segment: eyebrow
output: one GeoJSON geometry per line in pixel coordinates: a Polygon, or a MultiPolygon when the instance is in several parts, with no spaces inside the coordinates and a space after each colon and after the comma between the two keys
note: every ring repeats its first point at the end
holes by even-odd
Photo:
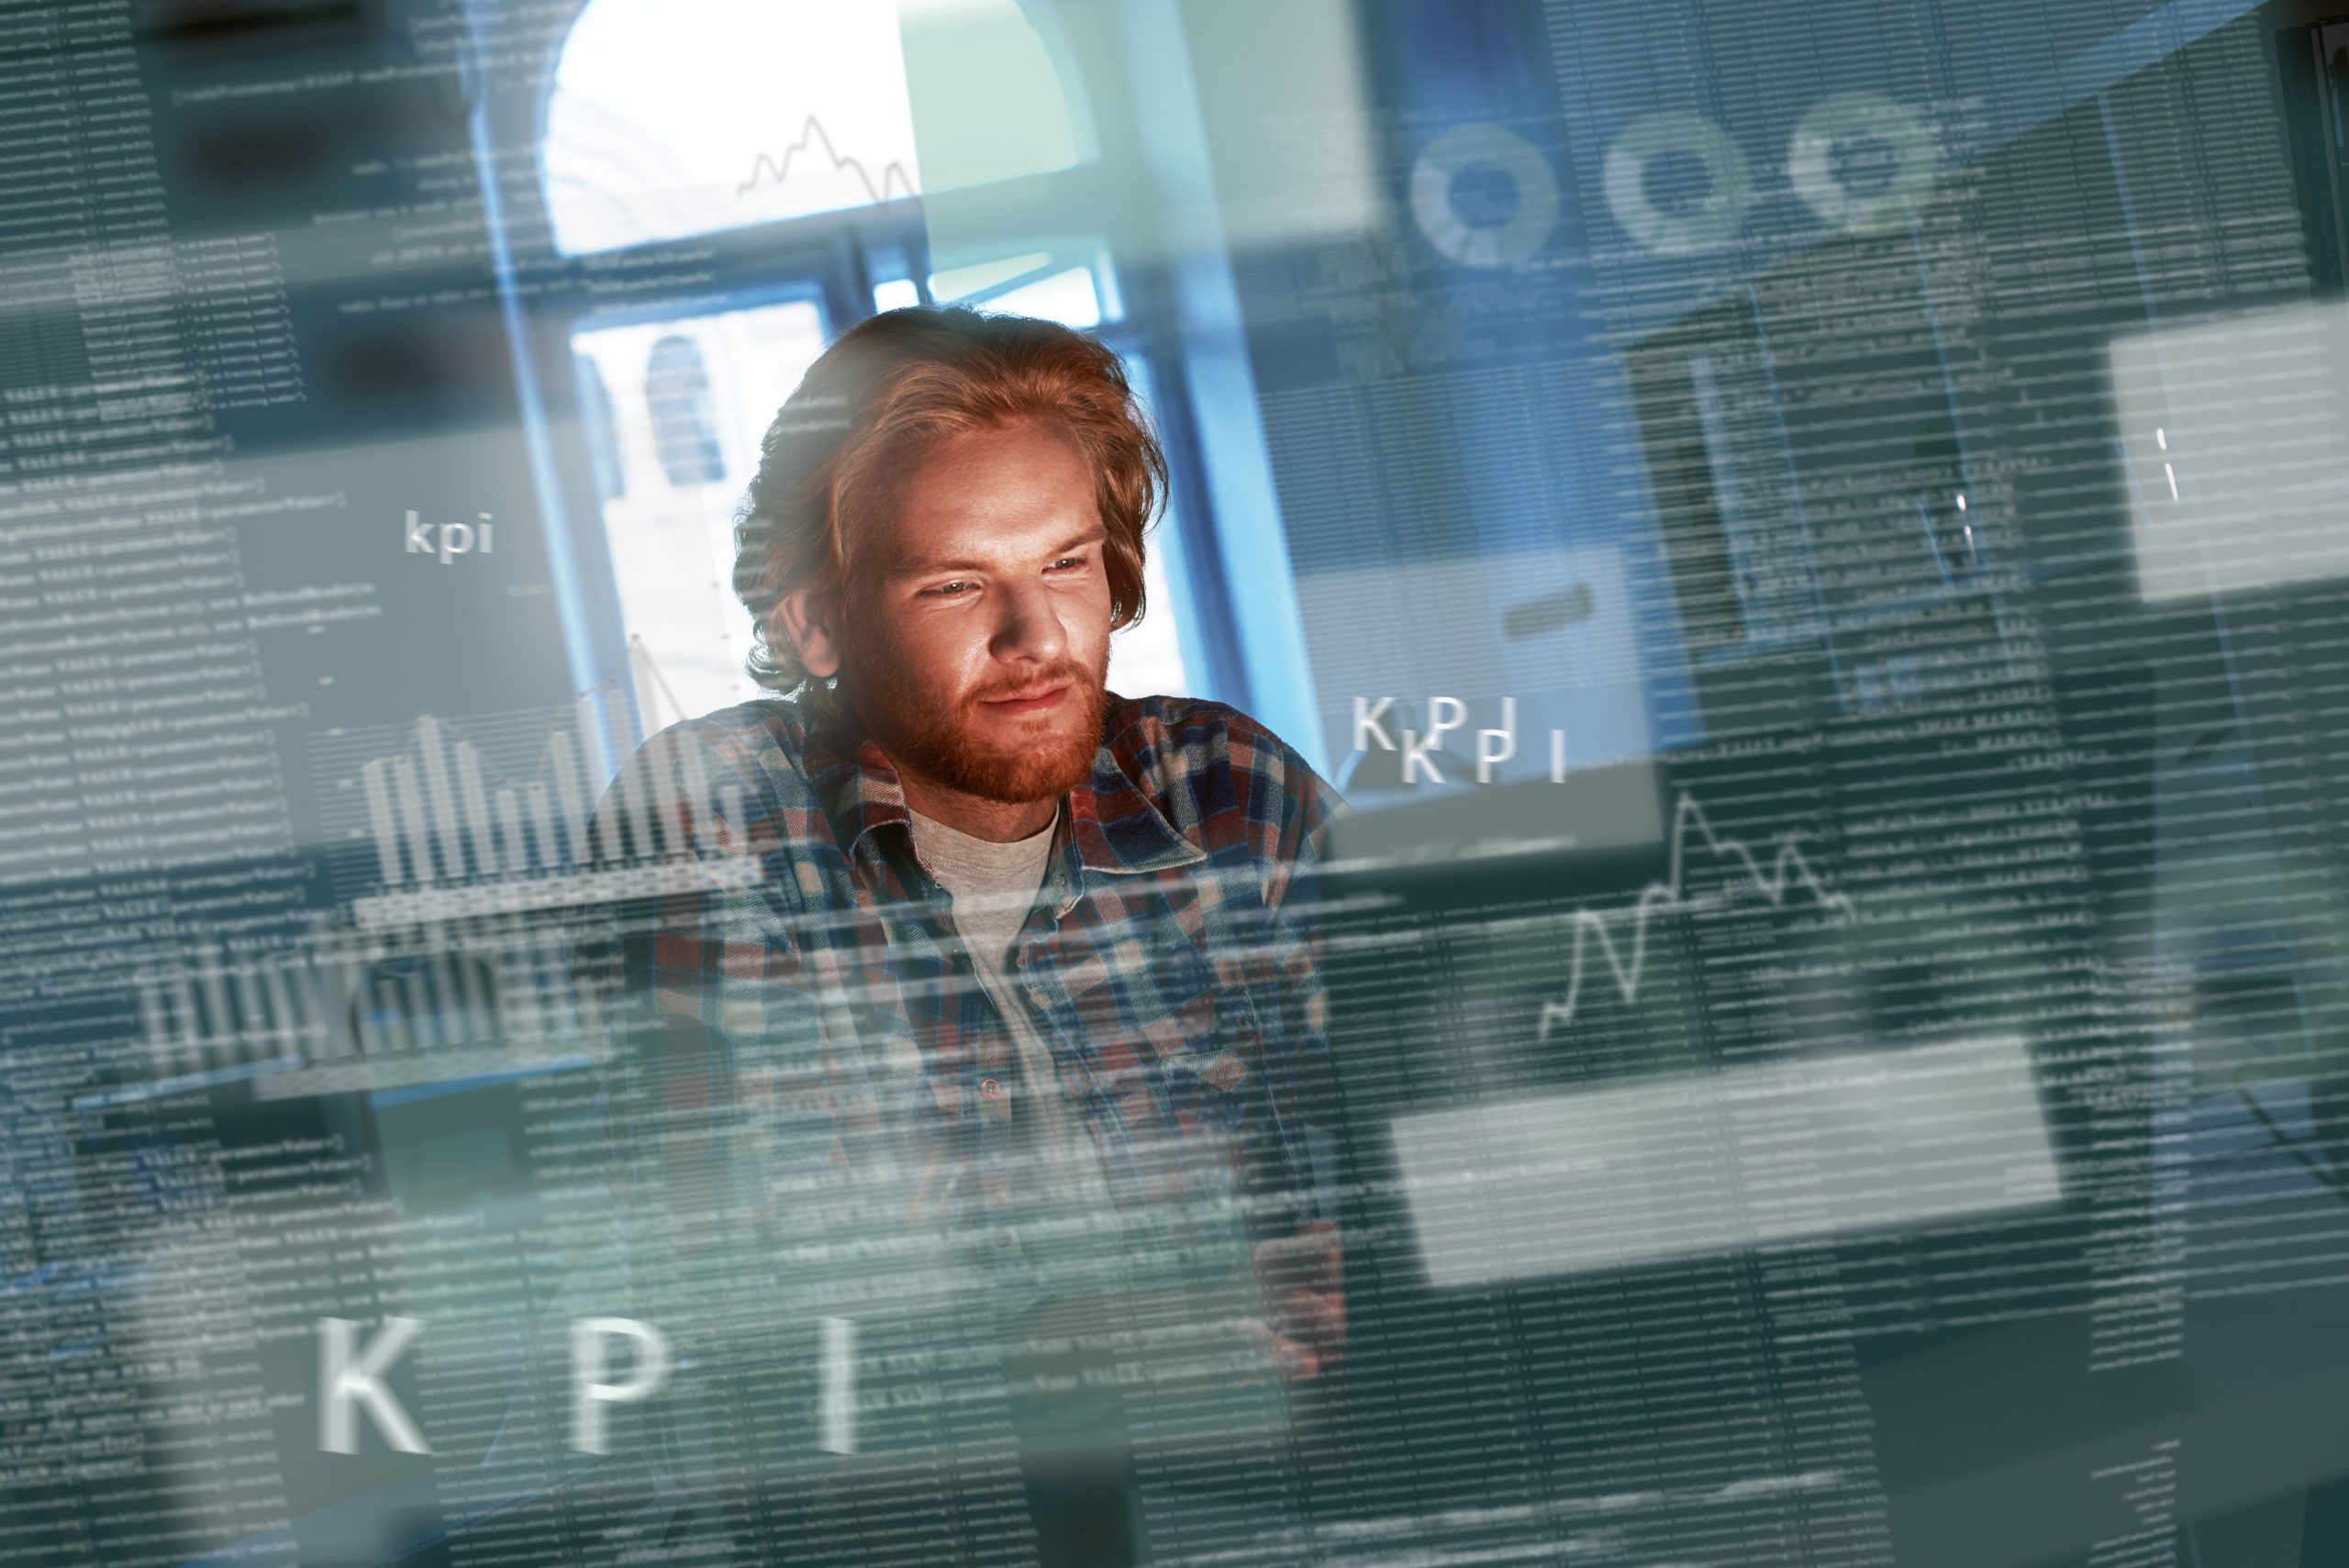
{"type": "MultiPolygon", "coordinates": [[[[925,576],[942,572],[974,572],[986,570],[990,563],[971,559],[918,559],[899,561],[895,575],[901,577],[925,576]]],[[[1107,528],[1097,524],[1088,529],[1072,537],[1052,549],[1047,554],[1054,559],[1093,544],[1106,542],[1107,528]]]]}
{"type": "Polygon", "coordinates": [[[1096,521],[1092,527],[1067,539],[1049,552],[1052,556],[1057,557],[1095,543],[1106,542],[1107,528],[1096,521]]]}

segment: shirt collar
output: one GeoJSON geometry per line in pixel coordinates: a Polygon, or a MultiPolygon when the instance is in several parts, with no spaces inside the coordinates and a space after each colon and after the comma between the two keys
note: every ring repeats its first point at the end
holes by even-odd
{"type": "MultiPolygon", "coordinates": [[[[1155,872],[1205,861],[1206,852],[1185,838],[1128,771],[1106,735],[1097,751],[1090,783],[1074,787],[1066,797],[1067,843],[1085,870],[1112,875],[1155,872]]],[[[804,755],[807,774],[824,806],[837,840],[853,862],[862,841],[876,829],[894,824],[910,827],[910,816],[897,771],[874,743],[831,725],[818,725],[808,734],[804,755]]]]}

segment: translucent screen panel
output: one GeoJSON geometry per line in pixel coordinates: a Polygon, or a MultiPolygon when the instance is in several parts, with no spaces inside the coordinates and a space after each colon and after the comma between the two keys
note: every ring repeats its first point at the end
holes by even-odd
{"type": "Polygon", "coordinates": [[[591,0],[566,42],[547,113],[543,176],[557,250],[571,255],[594,252],[873,205],[1073,167],[1090,155],[1090,133],[1053,52],[1013,0],[841,5],[787,0],[591,0]],[[912,95],[921,95],[929,157],[918,153],[912,95]]]}
{"type": "Polygon", "coordinates": [[[595,0],[583,12],[564,49],[549,106],[544,157],[550,216],[559,250],[580,254],[914,196],[921,190],[896,9],[886,5],[843,6],[741,0],[595,0]]]}

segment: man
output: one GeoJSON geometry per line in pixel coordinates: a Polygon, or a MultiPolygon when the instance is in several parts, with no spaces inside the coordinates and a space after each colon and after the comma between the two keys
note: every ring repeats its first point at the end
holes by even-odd
{"type": "MultiPolygon", "coordinates": [[[[1108,638],[1142,613],[1143,532],[1164,490],[1164,462],[1112,352],[1057,324],[956,310],[904,309],[861,323],[821,356],[774,420],[738,524],[734,584],[757,628],[752,674],[779,694],[670,728],[634,758],[603,808],[625,856],[695,862],[709,881],[643,906],[622,934],[620,976],[633,1018],[619,1096],[651,1151],[634,1164],[676,1242],[722,1248],[748,1215],[763,1217],[768,1249],[819,1261],[773,1287],[844,1290],[868,1305],[841,1317],[866,1323],[948,1280],[976,1281],[1006,1362],[1048,1393],[1013,1398],[1025,1454],[1100,1445],[1100,1410],[1070,1385],[1248,1384],[1252,1370],[1312,1380],[1338,1359],[1345,1333],[1338,1246],[1328,1207],[1324,1001],[1308,881],[1340,802],[1292,750],[1243,715],[1216,703],[1108,693],[1108,638]],[[1235,1244],[1256,1294],[1236,1315],[1218,1268],[1235,1244]]],[[[1085,1476],[1030,1462],[1027,1487],[1046,1536],[1083,1508],[1085,1476]]],[[[1108,1562],[1130,1553],[1079,1529],[1057,1554],[1108,1562]]]]}

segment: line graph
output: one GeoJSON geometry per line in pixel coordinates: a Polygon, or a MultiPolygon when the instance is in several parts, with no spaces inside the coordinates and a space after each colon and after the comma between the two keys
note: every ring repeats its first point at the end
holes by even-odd
{"type": "Polygon", "coordinates": [[[797,139],[784,149],[778,158],[763,151],[755,156],[750,175],[737,187],[737,196],[747,196],[758,188],[763,175],[778,186],[786,181],[796,158],[818,148],[835,171],[851,171],[874,205],[918,196],[913,174],[899,161],[892,160],[883,163],[878,183],[864,161],[839,153],[818,116],[808,115],[797,139]]]}
{"type": "Polygon", "coordinates": [[[1822,906],[1851,919],[1856,913],[1848,896],[1822,885],[1790,832],[1778,835],[1776,853],[1767,873],[1743,840],[1716,832],[1693,795],[1681,794],[1676,800],[1669,840],[1667,873],[1664,879],[1649,884],[1628,909],[1575,912],[1569,978],[1564,997],[1543,1002],[1536,1040],[1545,1044],[1553,1029],[1571,1026],[1579,1007],[1591,946],[1595,941],[1624,1002],[1634,1001],[1646,966],[1651,923],[1657,914],[1685,912],[1718,904],[1719,899],[1687,897],[1684,874],[1689,833],[1692,827],[1713,855],[1736,862],[1755,891],[1774,907],[1783,907],[1790,886],[1797,882],[1822,906]],[[1631,924],[1628,961],[1609,926],[1620,919],[1631,924]]]}

